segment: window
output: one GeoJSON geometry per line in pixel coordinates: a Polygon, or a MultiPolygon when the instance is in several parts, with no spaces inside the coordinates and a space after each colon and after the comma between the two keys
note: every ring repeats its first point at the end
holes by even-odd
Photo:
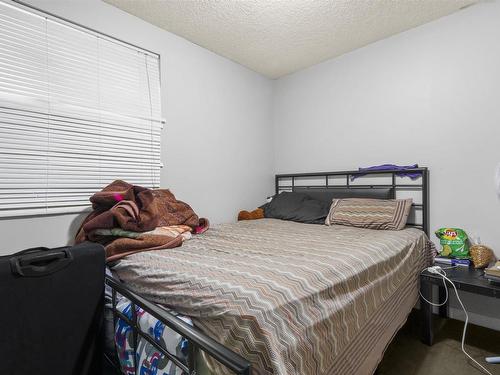
{"type": "Polygon", "coordinates": [[[88,197],[114,180],[119,179],[153,188],[159,186],[160,172],[160,149],[161,115],[159,56],[96,33],[4,3],[0,3],[0,216],[12,216],[69,212],[77,212],[89,205],[88,197]]]}

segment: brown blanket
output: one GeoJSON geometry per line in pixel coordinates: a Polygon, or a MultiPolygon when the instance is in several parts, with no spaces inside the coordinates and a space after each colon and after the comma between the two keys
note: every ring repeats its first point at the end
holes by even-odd
{"type": "Polygon", "coordinates": [[[132,253],[149,250],[172,248],[180,246],[185,238],[184,233],[194,231],[201,233],[200,226],[208,228],[208,221],[204,219],[200,220],[189,205],[181,201],[176,200],[175,196],[167,189],[161,189],[153,190],[129,184],[118,179],[99,192],[95,193],[90,199],[92,203],[93,210],[83,222],[76,236],[76,244],[87,240],[102,243],[106,249],[107,260],[116,260],[132,253]],[[158,231],[159,227],[164,230],[158,231]]]}

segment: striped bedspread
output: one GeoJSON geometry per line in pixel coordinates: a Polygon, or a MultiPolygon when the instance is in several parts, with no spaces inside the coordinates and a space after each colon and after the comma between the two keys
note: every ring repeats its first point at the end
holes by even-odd
{"type": "MultiPolygon", "coordinates": [[[[418,273],[430,263],[433,247],[421,230],[382,231],[341,226],[329,226],[297,223],[272,219],[261,219],[217,226],[185,243],[182,247],[134,254],[119,261],[114,270],[132,289],[151,300],[162,304],[192,318],[196,326],[252,362],[254,374],[295,375],[369,374],[374,370],[392,336],[403,323],[417,298],[418,273]]],[[[214,374],[224,374],[225,370],[213,367],[214,374]]]]}

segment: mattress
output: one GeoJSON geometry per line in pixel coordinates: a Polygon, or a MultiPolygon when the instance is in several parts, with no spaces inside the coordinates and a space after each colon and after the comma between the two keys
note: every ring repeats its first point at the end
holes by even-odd
{"type": "MultiPolygon", "coordinates": [[[[253,374],[273,375],[369,374],[374,371],[392,337],[403,323],[418,297],[418,273],[430,264],[434,249],[422,231],[410,228],[399,231],[383,231],[340,226],[329,226],[297,223],[272,219],[262,219],[215,226],[202,235],[196,236],[179,248],[139,253],[120,260],[112,270],[133,290],[154,302],[160,303],[192,319],[195,326],[249,360],[253,367],[253,374]]],[[[212,373],[225,374],[225,370],[213,362],[209,363],[212,373]]]]}

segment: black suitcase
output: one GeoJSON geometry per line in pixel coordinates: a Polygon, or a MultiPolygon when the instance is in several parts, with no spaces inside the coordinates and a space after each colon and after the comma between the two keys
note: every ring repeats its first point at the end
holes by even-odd
{"type": "Polygon", "coordinates": [[[11,255],[0,257],[0,375],[100,375],[102,371],[102,339],[101,330],[103,315],[103,305],[105,262],[104,250],[100,244],[84,243],[76,246],[51,249],[42,248],[30,249],[11,255]]]}

